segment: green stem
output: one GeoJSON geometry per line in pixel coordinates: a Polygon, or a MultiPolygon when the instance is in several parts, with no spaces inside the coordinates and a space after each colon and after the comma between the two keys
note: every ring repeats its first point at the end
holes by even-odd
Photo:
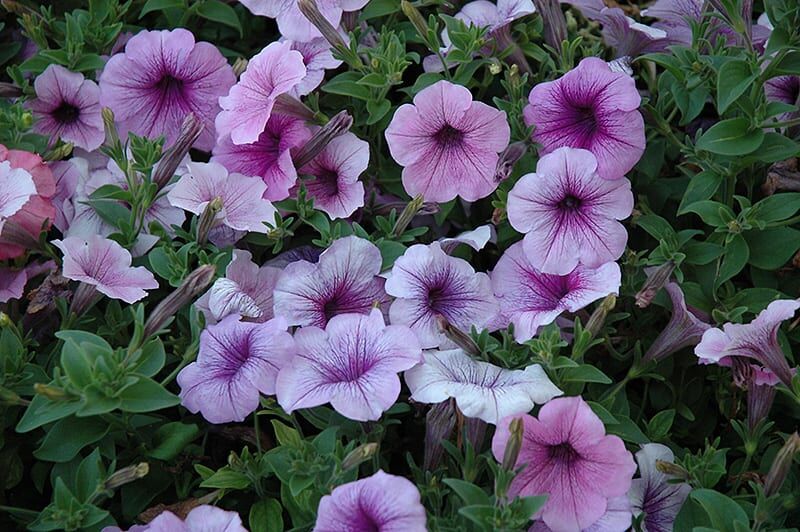
{"type": "Polygon", "coordinates": [[[765,227],[780,227],[785,226],[792,225],[796,223],[800,223],[800,215],[789,218],[788,219],[776,222],[768,223],[765,227]]]}
{"type": "Polygon", "coordinates": [[[784,121],[772,122],[766,121],[760,124],[759,127],[764,128],[792,127],[795,126],[800,125],[800,118],[797,118],[784,121]]]}
{"type": "Polygon", "coordinates": [[[262,452],[262,448],[261,444],[260,435],[259,416],[254,414],[254,427],[256,444],[257,450],[259,454],[262,452]]]}

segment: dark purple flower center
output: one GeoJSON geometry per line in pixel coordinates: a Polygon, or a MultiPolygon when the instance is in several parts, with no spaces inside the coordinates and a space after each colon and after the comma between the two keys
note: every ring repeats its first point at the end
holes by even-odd
{"type": "Polygon", "coordinates": [[[59,123],[66,124],[71,124],[78,120],[80,113],[80,109],[77,107],[69,103],[64,101],[53,111],[52,115],[59,123]]]}
{"type": "Polygon", "coordinates": [[[450,147],[455,146],[461,143],[464,136],[463,132],[449,124],[446,124],[433,135],[438,144],[444,147],[450,147]]]}
{"type": "Polygon", "coordinates": [[[312,183],[310,187],[313,191],[315,195],[319,196],[330,197],[337,196],[339,192],[338,181],[338,173],[325,167],[316,173],[316,178],[312,183]]]}
{"type": "Polygon", "coordinates": [[[566,210],[570,210],[570,211],[579,209],[581,205],[581,200],[573,195],[568,193],[558,204],[560,208],[566,210]]]}
{"type": "Polygon", "coordinates": [[[184,83],[181,79],[176,78],[169,74],[165,74],[157,83],[156,86],[163,94],[169,97],[177,97],[182,95],[184,83]]]}
{"type": "Polygon", "coordinates": [[[548,455],[550,459],[561,463],[570,464],[581,458],[579,454],[572,446],[569,442],[564,442],[560,444],[553,445],[548,448],[548,455]]]}

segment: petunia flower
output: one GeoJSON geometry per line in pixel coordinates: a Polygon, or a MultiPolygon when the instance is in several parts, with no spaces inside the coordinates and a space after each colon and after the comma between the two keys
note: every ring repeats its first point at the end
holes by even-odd
{"type": "Polygon", "coordinates": [[[358,177],[367,169],[369,162],[369,144],[348,132],[331,140],[313,160],[300,169],[301,174],[311,175],[315,179],[303,181],[309,196],[314,199],[314,207],[328,214],[332,219],[348,217],[364,204],[364,186],[358,177]]]}
{"type": "Polygon", "coordinates": [[[51,199],[52,203],[56,210],[56,216],[53,223],[63,234],[68,226],[68,221],[74,217],[74,206],[72,200],[76,193],[81,174],[79,168],[70,160],[62,160],[48,163],[55,180],[55,193],[51,199]]]}
{"type": "Polygon", "coordinates": [[[22,168],[13,168],[9,161],[2,161],[0,164],[0,235],[6,221],[20,211],[30,198],[36,194],[36,186],[30,173],[26,170],[22,168]]]}
{"type": "Polygon", "coordinates": [[[63,252],[63,276],[69,279],[82,282],[93,286],[100,292],[113,299],[120,299],[128,303],[133,303],[147,296],[146,290],[158,288],[158,283],[151,272],[142,266],[131,267],[131,254],[116,242],[98,235],[93,235],[86,238],[70,237],[51,242],[63,252]]]}
{"type": "Polygon", "coordinates": [[[535,404],[542,404],[563,393],[550,380],[539,364],[533,364],[522,370],[510,370],[501,368],[489,363],[471,359],[462,349],[444,351],[428,351],[423,354],[423,362],[404,373],[404,378],[412,394],[411,399],[417,402],[433,404],[454,398],[460,411],[467,417],[480,419],[488,423],[496,424],[504,417],[528,413],[535,404]]]}
{"type": "Polygon", "coordinates": [[[458,196],[470,202],[488,196],[496,189],[495,170],[500,154],[509,144],[510,130],[505,113],[480,102],[473,101],[470,91],[464,87],[445,81],[440,81],[420,91],[414,98],[413,104],[404,104],[397,109],[385,133],[390,152],[395,161],[403,167],[402,180],[406,192],[413,197],[421,193],[426,201],[445,202],[458,196]]]}
{"type": "Polygon", "coordinates": [[[216,117],[215,124],[219,137],[230,136],[232,142],[237,145],[255,142],[259,137],[272,113],[273,107],[278,96],[290,92],[306,75],[306,70],[301,53],[292,49],[290,42],[273,42],[248,61],[246,70],[242,73],[238,82],[230,90],[227,96],[220,98],[219,102],[222,110],[216,117]]]}
{"type": "Polygon", "coordinates": [[[85,79],[82,74],[70,71],[59,65],[51,64],[33,81],[36,97],[28,103],[36,120],[34,127],[35,132],[63,140],[88,151],[95,150],[103,143],[105,136],[100,104],[100,92],[98,87],[93,81],[85,79]]]}
{"type": "Polygon", "coordinates": [[[226,94],[236,80],[231,67],[215,46],[207,42],[196,42],[192,33],[182,28],[172,30],[141,31],[126,44],[125,52],[113,56],[108,60],[99,80],[101,105],[111,108],[123,136],[129,131],[152,138],[162,135],[166,137],[166,145],[171,145],[177,138],[186,114],[193,113],[205,126],[194,146],[209,152],[215,141],[214,120],[220,109],[218,99],[226,94]]]}
{"type": "Polygon", "coordinates": [[[289,41],[292,49],[301,53],[306,70],[306,76],[289,92],[293,95],[297,97],[309,94],[321,84],[328,69],[335,69],[342,65],[342,60],[334,58],[331,46],[324,37],[317,37],[306,42],[298,41],[289,41]]]}
{"type": "MultiPolygon", "coordinates": [[[[247,532],[238,513],[234,511],[228,511],[209,505],[201,505],[192,509],[183,521],[174,513],[164,510],[151,521],[145,525],[136,525],[130,528],[127,532],[247,532]]],[[[123,532],[119,527],[113,526],[103,527],[102,532],[123,532]]]]}
{"type": "Polygon", "coordinates": [[[5,303],[11,300],[22,298],[25,286],[28,279],[25,269],[15,269],[0,267],[0,304],[5,303]]]}
{"type": "MultiPolygon", "coordinates": [[[[630,529],[632,521],[632,511],[631,504],[627,496],[621,496],[608,499],[606,512],[598,520],[588,527],[580,532],[625,532],[630,529]]],[[[553,532],[553,530],[542,521],[538,519],[528,530],[528,532],[553,532]]]]}
{"type": "Polygon", "coordinates": [[[614,261],[622,255],[627,239],[627,232],[619,221],[627,217],[632,213],[633,199],[630,182],[624,178],[611,181],[602,179],[596,174],[597,161],[589,151],[570,148],[561,148],[539,159],[535,173],[524,175],[509,192],[507,206],[509,222],[518,231],[525,233],[523,248],[531,264],[541,272],[562,275],[568,274],[579,264],[596,269],[604,263],[614,261]]]}
{"type": "Polygon", "coordinates": [[[475,271],[467,261],[446,255],[437,241],[429,245],[415,244],[396,260],[386,283],[386,292],[396,298],[389,310],[391,323],[409,326],[416,334],[423,348],[431,348],[447,344],[447,340],[437,327],[437,317],[442,316],[455,327],[467,331],[473,326],[480,330],[484,328],[500,309],[491,291],[490,280],[485,273],[475,271]]]}
{"type": "Polygon", "coordinates": [[[228,136],[219,140],[213,151],[212,161],[221,163],[228,171],[261,178],[268,185],[263,197],[272,201],[279,201],[289,197],[291,189],[297,181],[297,173],[290,151],[305,144],[311,137],[312,133],[302,120],[282,115],[272,114],[264,129],[256,141],[250,144],[235,145],[228,136]]]}
{"type": "MultiPolygon", "coordinates": [[[[764,90],[768,101],[772,101],[784,103],[795,106],[800,105],[800,76],[790,75],[773,77],[764,83],[764,90]]],[[[790,111],[779,116],[778,119],[782,121],[789,120],[798,116],[798,111],[790,111]]]]}
{"type": "Polygon", "coordinates": [[[692,45],[692,21],[698,22],[703,18],[704,0],[658,0],[640,13],[644,16],[659,19],[653,26],[667,32],[671,44],[692,45]]]}
{"type": "Polygon", "coordinates": [[[296,352],[295,343],[283,319],[277,318],[262,323],[242,322],[237,315],[230,315],[218,323],[208,327],[201,333],[198,359],[181,370],[177,377],[182,405],[194,413],[200,412],[205,419],[212,423],[241,422],[258,407],[260,394],[270,395],[275,393],[277,373],[287,365],[296,352]]]}
{"type": "MultiPolygon", "coordinates": [[[[581,397],[554,398],[540,409],[538,418],[527,415],[521,417],[523,424],[522,444],[516,467],[526,466],[513,480],[509,490],[509,496],[548,495],[547,501],[537,516],[550,528],[557,531],[579,531],[589,527],[601,518],[607,510],[609,500],[627,493],[636,467],[633,458],[619,437],[606,435],[604,425],[581,397]]],[[[501,462],[510,435],[509,426],[512,419],[508,418],[499,424],[492,443],[494,457],[501,462]]]]}
{"type": "Polygon", "coordinates": [[[491,274],[493,291],[506,315],[514,325],[514,337],[520,343],[535,336],[538,328],[551,323],[565,311],[575,312],[612,293],[618,293],[621,282],[621,272],[619,266],[612,261],[595,268],[589,268],[580,264],[572,271],[564,275],[558,275],[542,273],[531,262],[524,252],[522,241],[512,245],[500,258],[491,274]]]}
{"type": "Polygon", "coordinates": [[[793,375],[792,371],[777,339],[778,330],[782,322],[792,317],[800,306],[800,300],[778,300],[772,302],[750,324],[741,324],[725,323],[722,329],[712,328],[705,331],[700,342],[695,348],[695,353],[700,359],[700,363],[705,364],[715,363],[725,365],[731,363],[730,357],[743,357],[751,359],[774,374],[781,382],[790,387],[793,375]]]}
{"type": "Polygon", "coordinates": [[[265,265],[275,268],[282,269],[291,263],[299,260],[303,260],[310,263],[314,263],[318,262],[320,256],[325,250],[312,245],[302,245],[282,252],[277,256],[267,261],[265,265]]]}
{"type": "Polygon", "coordinates": [[[643,154],[645,145],[644,122],[638,109],[641,99],[632,77],[626,74],[612,71],[606,62],[598,58],[589,57],[582,60],[577,67],[556,80],[537,84],[529,94],[529,104],[523,110],[525,125],[534,126],[533,140],[541,145],[540,154],[546,154],[562,147],[581,148],[591,151],[597,160],[597,173],[605,179],[618,179],[630,171],[643,154]]]}
{"type": "Polygon", "coordinates": [[[328,495],[321,498],[317,512],[317,517],[313,532],[341,532],[345,531],[358,532],[374,531],[387,532],[426,532],[426,513],[417,488],[412,482],[403,477],[391,475],[379,470],[372,476],[338,486],[328,495]]]}
{"type": "Polygon", "coordinates": [[[607,45],[614,49],[614,57],[628,57],[634,58],[644,54],[664,51],[669,43],[667,39],[667,33],[661,29],[643,24],[627,16],[623,10],[617,7],[611,8],[603,7],[597,20],[603,25],[602,34],[607,45]]]}
{"type": "Polygon", "coordinates": [[[689,493],[692,489],[690,485],[684,482],[672,483],[667,475],[658,470],[655,461],[674,462],[674,455],[668,447],[655,443],[641,445],[641,450],[636,453],[636,460],[639,466],[640,477],[633,480],[628,496],[634,509],[634,516],[644,515],[641,528],[649,532],[672,532],[675,519],[689,493]]]}
{"type": "Polygon", "coordinates": [[[468,246],[476,251],[480,251],[491,241],[495,242],[496,236],[494,226],[490,224],[486,224],[469,231],[466,231],[452,238],[443,238],[439,239],[440,246],[446,253],[450,254],[461,244],[468,246]]]}
{"type": "Polygon", "coordinates": [[[397,401],[401,386],[398,373],[414,366],[421,360],[421,350],[408,327],[393,325],[386,326],[381,311],[375,308],[370,314],[341,314],[331,318],[324,330],[313,325],[299,328],[294,335],[298,353],[280,373],[277,382],[277,398],[283,409],[288,413],[301,408],[309,408],[328,403],[341,415],[357,421],[376,420],[397,401]]]}
{"type": "Polygon", "coordinates": [[[672,313],[669,323],[664,327],[648,349],[643,358],[643,362],[660,361],[683,348],[697,345],[705,332],[712,327],[701,317],[697,311],[687,306],[683,292],[677,283],[668,283],[665,288],[672,302],[672,313]]]}
{"type": "Polygon", "coordinates": [[[274,315],[284,317],[292,325],[324,327],[333,316],[345,313],[355,313],[368,314],[373,307],[386,305],[388,298],[384,290],[384,279],[378,276],[381,270],[382,260],[379,249],[369,241],[355,236],[349,236],[337,240],[320,255],[316,264],[301,259],[288,264],[279,278],[274,291],[274,315]]]}
{"type": "MultiPolygon", "coordinates": [[[[239,1],[255,15],[264,16],[276,19],[280,33],[284,38],[304,42],[320,37],[321,33],[300,11],[297,5],[297,0],[241,0],[239,1]]],[[[317,6],[324,17],[333,27],[338,27],[342,17],[343,12],[350,12],[359,10],[367,4],[368,0],[317,0],[317,6]]]]}

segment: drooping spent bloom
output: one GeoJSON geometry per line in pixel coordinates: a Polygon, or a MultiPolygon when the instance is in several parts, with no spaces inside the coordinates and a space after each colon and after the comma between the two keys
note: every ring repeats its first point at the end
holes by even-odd
{"type": "Polygon", "coordinates": [[[448,343],[445,337],[439,330],[436,317],[441,316],[455,327],[467,331],[473,326],[480,330],[484,328],[500,309],[491,291],[490,280],[485,273],[476,271],[464,259],[448,256],[437,241],[429,245],[415,244],[396,260],[386,283],[386,292],[396,298],[389,310],[391,323],[409,326],[415,333],[423,348],[432,348],[448,343]]]}
{"type": "Polygon", "coordinates": [[[664,30],[643,24],[627,16],[623,10],[617,7],[611,8],[603,7],[598,20],[603,25],[602,34],[606,44],[614,49],[614,56],[618,58],[628,56],[634,58],[644,54],[663,51],[669,43],[667,39],[667,34],[664,30]]]}
{"type": "Polygon", "coordinates": [[[465,416],[479,419],[495,425],[504,417],[528,413],[537,404],[542,404],[563,393],[550,380],[539,364],[533,364],[522,370],[507,370],[486,362],[473,360],[461,349],[444,351],[428,351],[423,354],[423,363],[405,372],[404,378],[412,393],[411,399],[418,402],[432,404],[454,398],[458,407],[465,416]]]}
{"type": "Polygon", "coordinates": [[[312,133],[302,120],[282,115],[272,114],[264,129],[256,141],[250,144],[236,145],[227,137],[219,140],[213,151],[212,161],[221,163],[231,172],[236,172],[244,175],[260,177],[268,186],[263,196],[271,201],[279,201],[289,197],[291,189],[297,181],[297,172],[292,159],[291,150],[305,144],[311,137],[312,133]]]}
{"type": "Polygon", "coordinates": [[[242,322],[237,315],[230,315],[218,323],[208,327],[201,333],[199,353],[196,361],[183,368],[177,377],[182,405],[194,413],[200,412],[206,420],[212,423],[241,422],[258,407],[260,394],[270,395],[275,393],[277,373],[287,365],[296,352],[295,343],[283,319],[277,318],[262,323],[242,322]]]}
{"type": "Polygon", "coordinates": [[[606,62],[598,58],[589,57],[582,60],[578,66],[560,78],[534,86],[529,96],[529,104],[523,110],[525,125],[534,126],[533,140],[541,145],[540,154],[546,154],[562,147],[588,149],[597,158],[597,174],[606,179],[618,179],[630,171],[643,154],[645,145],[644,122],[638,109],[641,99],[632,77],[624,73],[612,71],[606,62]]]}
{"type": "Polygon", "coordinates": [[[498,184],[494,178],[499,155],[509,144],[510,130],[505,113],[480,102],[473,101],[470,91],[464,87],[442,80],[422,90],[414,97],[413,104],[404,104],[397,109],[385,133],[390,152],[395,161],[403,167],[402,180],[406,192],[413,197],[421,193],[426,201],[445,202],[459,196],[468,201],[474,201],[492,194],[498,184]]]}
{"type": "Polygon", "coordinates": [[[274,290],[274,309],[275,315],[284,317],[291,325],[324,327],[333,316],[345,313],[368,314],[375,305],[382,307],[387,304],[388,298],[384,290],[384,279],[378,276],[381,270],[382,260],[379,249],[369,241],[355,236],[349,236],[337,240],[321,255],[316,263],[300,260],[288,264],[279,278],[274,290]]]}
{"type": "Polygon", "coordinates": [[[537,164],[536,172],[524,175],[509,192],[507,208],[509,221],[514,229],[525,234],[523,248],[531,264],[541,272],[562,275],[569,274],[579,263],[592,269],[617,259],[622,255],[627,241],[627,232],[619,221],[628,217],[633,210],[633,197],[628,179],[608,180],[601,179],[596,172],[597,162],[591,152],[581,149],[561,148],[542,157],[537,164]]]}
{"type": "Polygon", "coordinates": [[[426,532],[426,513],[417,488],[412,482],[403,477],[391,475],[380,470],[370,477],[338,486],[328,495],[321,498],[317,513],[317,518],[313,532],[371,531],[390,532],[426,532]]]}
{"type": "Polygon", "coordinates": [[[327,69],[336,69],[342,64],[341,60],[334,58],[330,45],[324,37],[318,37],[305,42],[301,41],[290,41],[291,48],[301,53],[306,70],[306,76],[290,91],[292,95],[299,97],[309,94],[321,84],[324,78],[327,69]]]}
{"type": "MultiPolygon", "coordinates": [[[[276,19],[279,31],[284,38],[302,42],[306,42],[321,36],[319,30],[302,14],[297,5],[298,0],[239,0],[255,15],[264,16],[276,19]]],[[[333,27],[338,27],[342,17],[343,12],[357,11],[366,5],[369,0],[318,0],[317,5],[320,12],[333,27]]]]}
{"type": "Polygon", "coordinates": [[[645,363],[653,361],[660,361],[683,348],[697,345],[705,332],[712,327],[702,317],[697,310],[691,309],[687,306],[683,292],[677,283],[668,283],[665,288],[672,302],[672,314],[669,322],[650,346],[642,360],[645,363]]]}
{"type": "Polygon", "coordinates": [[[288,413],[301,408],[309,408],[328,403],[341,415],[357,421],[376,420],[397,401],[401,386],[398,373],[414,366],[421,360],[421,350],[407,326],[385,325],[381,311],[375,308],[368,315],[348,313],[331,317],[324,330],[314,326],[306,326],[297,330],[294,337],[298,353],[280,373],[277,382],[277,398],[283,409],[288,413]]]}
{"type": "Polygon", "coordinates": [[[612,261],[595,268],[590,268],[580,264],[572,271],[564,275],[546,274],[537,269],[525,254],[522,242],[518,242],[506,250],[497,263],[491,275],[493,291],[506,315],[514,325],[515,339],[521,343],[535,336],[538,328],[553,322],[564,311],[575,312],[612,293],[618,293],[621,282],[621,272],[619,266],[612,261]]]}
{"type": "Polygon", "coordinates": [[[234,249],[232,259],[226,269],[225,277],[217,279],[208,291],[196,301],[196,305],[205,316],[207,323],[213,324],[233,313],[250,319],[250,321],[263,322],[273,318],[273,290],[281,273],[280,269],[266,265],[259,267],[251,260],[252,256],[249,251],[234,249]]]}
{"type": "MultiPolygon", "coordinates": [[[[209,505],[201,505],[192,509],[183,521],[176,515],[169,511],[163,511],[151,521],[145,525],[136,525],[130,528],[127,532],[247,532],[247,529],[243,526],[240,515],[234,511],[228,511],[209,505]]],[[[113,526],[103,527],[102,532],[123,532],[119,527],[113,526]]]]}
{"type": "Polygon", "coordinates": [[[192,113],[204,123],[204,128],[195,144],[196,148],[208,151],[213,147],[215,138],[214,120],[220,109],[218,99],[226,94],[236,80],[231,68],[215,46],[207,42],[196,42],[192,33],[182,28],[172,30],[141,31],[126,44],[125,52],[113,56],[108,60],[99,80],[101,105],[112,109],[122,136],[129,131],[152,138],[162,135],[166,136],[166,145],[171,145],[177,138],[186,115],[192,113]]]}
{"type": "Polygon", "coordinates": [[[772,373],[787,386],[791,386],[793,373],[778,342],[777,335],[781,323],[792,317],[800,306],[800,300],[776,300],[771,303],[749,324],[726,323],[722,328],[710,328],[704,333],[700,342],[695,348],[695,353],[700,359],[700,363],[707,364],[715,363],[725,365],[730,363],[730,357],[743,357],[751,359],[772,373]]]}
{"type": "MultiPolygon", "coordinates": [[[[13,170],[17,169],[22,170],[31,177],[35,186],[35,192],[27,198],[23,205],[7,218],[1,214],[6,220],[5,224],[13,224],[31,237],[32,241],[38,241],[40,232],[49,228],[56,215],[56,210],[52,203],[52,197],[55,193],[55,180],[49,167],[44,163],[39,155],[21,150],[10,150],[0,143],[0,163],[7,162],[10,166],[12,174],[5,174],[19,176],[12,180],[27,181],[13,170]]],[[[18,244],[7,241],[0,235],[0,261],[21,256],[27,250],[18,244]]],[[[5,194],[13,195],[12,190],[20,191],[15,184],[13,189],[9,189],[5,194]]],[[[6,208],[8,213],[13,202],[10,202],[6,208]]],[[[10,172],[4,164],[5,172],[10,172]]]]}
{"type": "Polygon", "coordinates": [[[672,532],[675,519],[689,493],[692,489],[690,485],[684,482],[676,483],[669,482],[670,478],[656,467],[656,461],[674,463],[674,455],[668,447],[655,443],[641,445],[641,450],[636,453],[636,460],[639,466],[640,478],[634,479],[628,495],[634,510],[634,515],[638,516],[644,513],[643,523],[643,530],[650,532],[672,532]]]}
{"type": "Polygon", "coordinates": [[[0,235],[6,221],[22,209],[22,208],[36,192],[36,186],[30,173],[26,170],[22,168],[12,168],[10,161],[2,161],[0,164],[0,235]]]}
{"type": "Polygon", "coordinates": [[[103,143],[105,136],[101,113],[99,88],[93,81],[85,79],[82,74],[70,71],[60,65],[52,64],[34,80],[34,86],[36,97],[28,103],[36,119],[34,131],[41,134],[62,139],[88,151],[95,150],[103,143]]]}
{"type": "MultiPolygon", "coordinates": [[[[625,532],[630,529],[632,521],[632,510],[630,501],[626,495],[621,496],[608,499],[606,512],[595,522],[590,526],[580,532],[625,532]]],[[[528,532],[553,532],[553,530],[542,521],[538,519],[528,530],[528,532]]]]}
{"type": "Polygon", "coordinates": [[[273,224],[276,210],[270,202],[262,198],[267,186],[260,178],[247,176],[236,173],[229,174],[224,166],[216,162],[207,163],[188,163],[186,171],[167,195],[170,204],[198,215],[202,214],[211,201],[218,199],[223,207],[217,215],[217,225],[224,225],[234,230],[267,233],[269,229],[265,223],[273,224]]]}
{"type": "MultiPolygon", "coordinates": [[[[509,496],[549,495],[547,501],[536,517],[541,518],[547,526],[554,530],[578,531],[589,527],[606,513],[609,500],[626,494],[637,466],[620,437],[606,435],[603,423],[580,396],[554,399],[541,407],[538,418],[527,415],[521,417],[523,424],[523,440],[516,467],[526,466],[514,479],[509,490],[509,496]]],[[[492,442],[493,454],[498,461],[502,461],[506,445],[510,436],[509,426],[512,419],[506,419],[499,424],[492,442]]]]}
{"type": "Polygon", "coordinates": [[[64,253],[63,264],[63,276],[69,279],[82,282],[93,286],[100,292],[113,299],[120,299],[128,303],[133,303],[147,296],[146,290],[157,288],[158,283],[151,272],[142,266],[131,267],[131,254],[115,241],[94,234],[86,238],[72,237],[51,241],[64,253]]]}
{"type": "Polygon", "coordinates": [[[242,73],[238,82],[230,90],[227,96],[222,97],[218,100],[222,110],[217,116],[215,122],[217,133],[220,138],[230,136],[232,142],[237,145],[252,143],[257,141],[271,115],[276,100],[279,95],[290,92],[306,76],[306,70],[301,53],[292,49],[290,42],[273,42],[248,61],[246,70],[242,73]]]}
{"type": "Polygon", "coordinates": [[[303,181],[309,196],[314,199],[314,207],[326,213],[333,219],[347,217],[364,205],[364,186],[358,177],[367,169],[369,162],[369,144],[348,132],[331,140],[322,151],[310,162],[300,169],[301,174],[311,175],[315,179],[303,181]]]}

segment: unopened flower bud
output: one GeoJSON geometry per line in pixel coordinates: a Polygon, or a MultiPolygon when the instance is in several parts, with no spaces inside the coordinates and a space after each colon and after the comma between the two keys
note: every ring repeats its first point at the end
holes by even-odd
{"type": "Polygon", "coordinates": [[[361,445],[346,455],[341,465],[342,469],[345,471],[357,467],[362,463],[372,458],[377,452],[379,447],[378,443],[366,443],[361,445]]]}
{"type": "Polygon", "coordinates": [[[70,313],[76,316],[81,316],[96,304],[102,298],[102,294],[96,290],[95,286],[82,282],[80,282],[77,289],[76,289],[70,305],[70,313]]]}
{"type": "Polygon", "coordinates": [[[349,65],[359,68],[363,66],[363,64],[358,56],[351,50],[337,30],[325,17],[320,11],[315,0],[298,0],[297,5],[300,11],[311,24],[316,27],[321,34],[329,43],[342,57],[349,65]]]}
{"type": "Polygon", "coordinates": [[[503,468],[507,470],[513,470],[517,463],[522,444],[523,436],[523,422],[521,418],[514,418],[509,425],[509,436],[504,451],[502,463],[503,468]]]}
{"type": "Polygon", "coordinates": [[[42,157],[43,160],[49,162],[54,161],[58,161],[68,156],[72,151],[74,147],[72,143],[63,143],[51,150],[48,150],[42,157]]]}
{"type": "Polygon", "coordinates": [[[589,332],[594,339],[601,330],[610,311],[616,306],[616,294],[607,295],[591,315],[584,329],[589,332]]]}
{"type": "Polygon", "coordinates": [[[104,107],[101,112],[101,114],[103,121],[105,133],[105,145],[113,149],[115,149],[121,146],[120,140],[114,121],[114,113],[110,108],[104,107]]]}
{"type": "Polygon", "coordinates": [[[200,216],[197,227],[197,237],[196,237],[198,244],[203,245],[206,243],[209,233],[217,224],[217,217],[224,207],[220,197],[214,197],[206,206],[200,216]]]}
{"type": "Polygon", "coordinates": [[[655,464],[658,471],[666,475],[687,481],[691,478],[687,470],[680,466],[671,462],[660,460],[656,460],[655,464]]]}
{"type": "Polygon", "coordinates": [[[179,135],[175,141],[166,151],[161,158],[153,174],[152,181],[161,189],[168,184],[173,177],[178,167],[201,134],[204,128],[204,124],[200,121],[194,113],[190,113],[184,118],[179,135]]]}
{"type": "Polygon", "coordinates": [[[308,142],[298,150],[293,158],[294,166],[299,169],[303,167],[310,162],[335,138],[347,132],[353,124],[353,118],[345,111],[340,111],[318,130],[315,133],[308,142]]]}
{"type": "Polygon", "coordinates": [[[773,461],[764,483],[764,494],[768,497],[778,493],[786,478],[790,470],[795,456],[800,450],[800,435],[795,432],[788,437],[784,445],[778,452],[773,461]]]}
{"type": "Polygon", "coordinates": [[[1,312],[0,313],[0,328],[6,328],[13,324],[10,318],[7,313],[1,312]]]}
{"type": "Polygon", "coordinates": [[[39,383],[35,383],[33,386],[34,392],[39,395],[41,395],[52,401],[61,401],[67,399],[68,395],[61,389],[47,384],[39,383]]]}
{"type": "Polygon", "coordinates": [[[234,73],[237,78],[246,70],[248,63],[248,59],[242,57],[238,57],[234,62],[232,69],[234,73]]]}
{"type": "Polygon", "coordinates": [[[21,89],[12,83],[0,82],[0,97],[5,98],[17,98],[23,95],[23,93],[21,89]]]}
{"type": "Polygon", "coordinates": [[[134,481],[142,478],[149,473],[149,464],[144,462],[131,466],[125,467],[114,473],[105,481],[104,486],[105,490],[112,490],[134,481]]]}
{"type": "Polygon", "coordinates": [[[316,113],[298,99],[288,94],[284,93],[277,96],[274,103],[273,110],[274,113],[292,117],[307,121],[314,121],[317,117],[316,113]]]}
{"type": "Polygon", "coordinates": [[[647,268],[647,279],[642,287],[635,297],[636,305],[641,308],[645,308],[649,306],[656,294],[665,286],[676,267],[674,261],[670,260],[655,268],[647,268]]]}
{"type": "Polygon", "coordinates": [[[450,399],[431,406],[426,416],[425,428],[424,451],[424,470],[430,470],[435,469],[438,465],[444,453],[444,448],[441,441],[448,439],[452,433],[456,423],[456,414],[454,401],[450,399]]]}
{"type": "Polygon", "coordinates": [[[24,400],[17,394],[11,390],[4,387],[0,386],[0,405],[15,405],[24,406],[29,404],[29,401],[24,400]]]}
{"type": "Polygon", "coordinates": [[[511,144],[501,153],[495,169],[495,182],[500,183],[509,177],[512,172],[514,167],[519,160],[524,156],[527,151],[528,147],[527,143],[523,141],[519,141],[511,144]]]}
{"type": "Polygon", "coordinates": [[[213,279],[216,273],[216,268],[212,265],[203,265],[192,271],[175,290],[160,302],[155,308],[145,324],[143,338],[148,338],[160,330],[163,325],[183,307],[190,303],[206,289],[213,279]]]}
{"type": "Polygon", "coordinates": [[[471,356],[479,356],[481,352],[477,345],[469,335],[452,324],[442,315],[437,315],[436,318],[437,325],[439,329],[446,337],[471,356]]]}
{"type": "Polygon", "coordinates": [[[541,15],[544,23],[544,32],[545,42],[557,51],[561,52],[562,43],[567,37],[567,25],[559,0],[534,0],[534,4],[537,12],[541,15]]]}
{"type": "Polygon", "coordinates": [[[401,0],[401,9],[404,15],[407,17],[418,33],[427,42],[428,26],[427,22],[420,12],[412,3],[407,0],[401,0]]]}
{"type": "Polygon", "coordinates": [[[757,384],[755,378],[751,378],[748,382],[747,387],[747,421],[748,427],[752,433],[762,420],[766,419],[772,407],[776,393],[775,386],[768,384],[757,384]]]}
{"type": "Polygon", "coordinates": [[[413,198],[405,207],[397,219],[392,231],[392,235],[396,237],[402,235],[410,223],[420,210],[423,204],[423,196],[420,194],[413,198]]]}

